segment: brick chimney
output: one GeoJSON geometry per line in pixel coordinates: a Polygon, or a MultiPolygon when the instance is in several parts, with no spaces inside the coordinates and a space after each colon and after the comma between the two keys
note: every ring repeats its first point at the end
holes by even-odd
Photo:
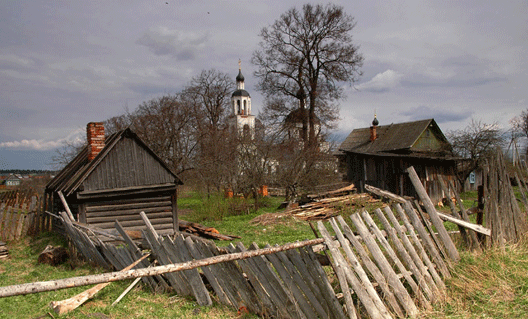
{"type": "Polygon", "coordinates": [[[105,139],[104,126],[102,122],[91,122],[87,124],[87,138],[89,149],[88,156],[88,160],[91,161],[95,158],[104,147],[105,145],[105,139]]]}
{"type": "Polygon", "coordinates": [[[376,140],[377,138],[377,127],[379,123],[375,114],[374,119],[372,122],[372,126],[370,128],[370,141],[372,142],[376,140]]]}

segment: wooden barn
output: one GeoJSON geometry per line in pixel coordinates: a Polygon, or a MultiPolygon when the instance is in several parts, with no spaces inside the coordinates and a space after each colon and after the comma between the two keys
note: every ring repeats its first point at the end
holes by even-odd
{"type": "Polygon", "coordinates": [[[77,221],[104,229],[113,229],[115,220],[119,220],[123,227],[130,230],[140,230],[144,224],[139,215],[141,211],[145,212],[156,230],[161,234],[173,233],[178,230],[177,197],[177,188],[182,182],[165,164],[135,133],[128,129],[115,133],[105,138],[103,123],[91,123],[87,124],[87,135],[88,145],[59,173],[46,185],[46,194],[49,205],[48,209],[56,213],[65,210],[59,195],[64,197],[74,216],[77,221]]]}
{"type": "Polygon", "coordinates": [[[447,180],[456,180],[455,176],[456,164],[459,159],[454,157],[449,143],[437,124],[433,119],[379,126],[379,121],[375,118],[371,127],[356,129],[352,131],[340,146],[338,154],[340,170],[343,174],[346,181],[354,183],[362,193],[366,184],[390,191],[401,196],[415,196],[414,188],[405,171],[408,167],[413,166],[426,188],[430,197],[435,201],[439,201],[444,197],[436,176],[441,175],[447,180]]]}

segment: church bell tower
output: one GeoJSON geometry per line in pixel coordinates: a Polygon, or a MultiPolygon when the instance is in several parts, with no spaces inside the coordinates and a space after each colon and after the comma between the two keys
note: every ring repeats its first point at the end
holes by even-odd
{"type": "Polygon", "coordinates": [[[239,59],[239,72],[236,78],[237,89],[232,94],[231,100],[233,112],[231,116],[230,127],[240,137],[253,139],[255,130],[255,116],[251,114],[251,98],[249,93],[244,89],[244,77],[241,71],[241,62],[239,59]]]}

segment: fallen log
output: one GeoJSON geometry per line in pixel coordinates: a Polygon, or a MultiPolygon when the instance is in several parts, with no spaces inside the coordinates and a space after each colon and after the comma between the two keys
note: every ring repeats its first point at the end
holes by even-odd
{"type": "Polygon", "coordinates": [[[38,257],[37,262],[41,264],[46,264],[54,266],[62,263],[66,260],[68,256],[68,252],[66,248],[59,246],[55,247],[51,245],[47,245],[44,250],[40,253],[38,257]]]}
{"type": "Polygon", "coordinates": [[[159,275],[166,273],[188,270],[224,262],[248,258],[276,253],[282,251],[324,243],[324,239],[318,238],[299,242],[291,243],[280,246],[229,254],[221,255],[199,260],[195,260],[182,263],[173,264],[154,267],[107,273],[77,277],[48,281],[37,282],[0,287],[0,298],[19,295],[49,291],[95,284],[105,283],[129,279],[159,275]]]}
{"type": "MultiPolygon", "coordinates": [[[[105,283],[101,283],[77,295],[65,300],[59,301],[51,301],[50,306],[57,314],[61,315],[69,312],[75,309],[94,296],[98,292],[111,283],[107,282],[105,283]]],[[[123,269],[122,271],[130,270],[151,254],[146,254],[139,259],[123,269]]]]}

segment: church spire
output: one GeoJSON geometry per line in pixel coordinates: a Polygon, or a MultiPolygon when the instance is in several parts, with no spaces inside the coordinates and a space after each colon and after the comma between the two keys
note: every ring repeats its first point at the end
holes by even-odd
{"type": "Polygon", "coordinates": [[[241,61],[240,58],[238,63],[239,65],[239,72],[236,78],[237,85],[237,89],[240,90],[244,90],[244,77],[241,72],[241,61]]]}

